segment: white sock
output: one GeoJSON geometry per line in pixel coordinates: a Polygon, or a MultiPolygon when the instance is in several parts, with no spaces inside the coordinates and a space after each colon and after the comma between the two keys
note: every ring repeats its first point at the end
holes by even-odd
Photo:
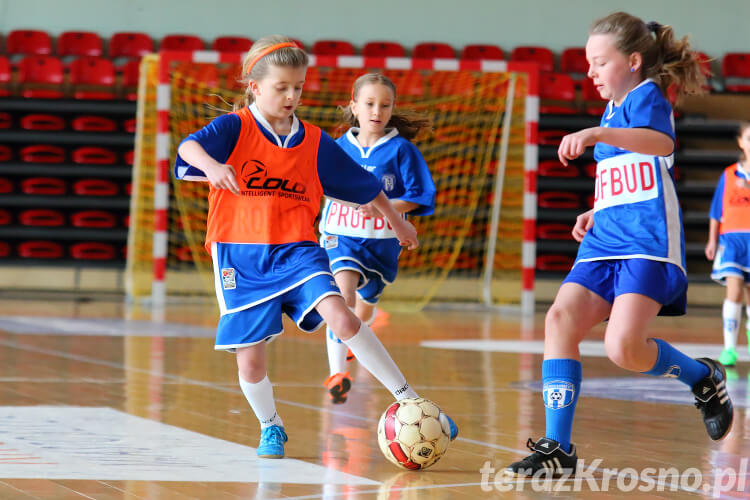
{"type": "Polygon", "coordinates": [[[276,411],[273,393],[273,388],[267,375],[257,383],[251,383],[244,380],[240,374],[239,380],[242,391],[254,412],[260,423],[262,429],[274,425],[283,426],[282,420],[278,415],[276,411]]]}
{"type": "Polygon", "coordinates": [[[742,311],[742,304],[725,299],[723,303],[722,313],[723,323],[724,347],[727,348],[736,348],[737,339],[742,311]]]}
{"type": "Polygon", "coordinates": [[[347,345],[338,339],[329,328],[326,328],[326,342],[329,365],[330,375],[346,372],[346,363],[347,345]]]}
{"type": "Polygon", "coordinates": [[[354,336],[345,342],[360,363],[392,393],[397,400],[418,397],[417,393],[409,386],[401,372],[380,341],[371,329],[366,324],[362,323],[360,328],[354,336]]]}

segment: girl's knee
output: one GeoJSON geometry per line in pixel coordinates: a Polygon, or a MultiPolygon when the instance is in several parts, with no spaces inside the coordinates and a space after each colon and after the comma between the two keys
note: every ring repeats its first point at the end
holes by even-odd
{"type": "Polygon", "coordinates": [[[240,377],[246,382],[252,383],[254,384],[259,382],[266,377],[266,367],[256,364],[244,363],[238,367],[240,377]]]}
{"type": "Polygon", "coordinates": [[[354,336],[359,330],[362,323],[353,312],[349,310],[345,310],[330,321],[328,325],[338,338],[345,341],[354,336]]]}
{"type": "MultiPolygon", "coordinates": [[[[630,338],[626,335],[612,335],[608,331],[605,340],[605,350],[608,357],[613,363],[622,368],[633,371],[638,371],[639,359],[639,354],[640,350],[635,339],[630,338]]],[[[636,340],[640,343],[640,339],[636,340]]]]}

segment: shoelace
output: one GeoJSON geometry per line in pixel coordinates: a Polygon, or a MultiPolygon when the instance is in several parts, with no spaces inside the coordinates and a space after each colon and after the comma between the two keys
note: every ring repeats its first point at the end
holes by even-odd
{"type": "Polygon", "coordinates": [[[274,444],[278,444],[283,443],[283,437],[282,432],[279,428],[274,428],[269,431],[265,433],[264,440],[270,442],[274,444]]]}
{"type": "Polygon", "coordinates": [[[536,452],[535,448],[535,444],[537,444],[530,438],[528,438],[526,445],[529,450],[536,452]]]}

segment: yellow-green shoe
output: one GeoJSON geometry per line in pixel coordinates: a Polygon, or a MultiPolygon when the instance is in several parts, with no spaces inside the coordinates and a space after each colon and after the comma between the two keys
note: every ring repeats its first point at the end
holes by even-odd
{"type": "Polygon", "coordinates": [[[738,356],[735,348],[725,348],[721,353],[718,360],[722,365],[727,366],[736,366],[737,356],[738,356]]]}

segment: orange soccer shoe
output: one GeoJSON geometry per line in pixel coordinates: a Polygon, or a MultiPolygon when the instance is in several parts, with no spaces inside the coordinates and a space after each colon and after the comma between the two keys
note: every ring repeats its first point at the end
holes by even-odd
{"type": "Polygon", "coordinates": [[[328,389],[329,393],[334,404],[340,404],[346,402],[347,398],[347,394],[351,388],[352,382],[353,380],[348,372],[341,373],[337,373],[330,376],[325,380],[324,384],[328,389]]]}

